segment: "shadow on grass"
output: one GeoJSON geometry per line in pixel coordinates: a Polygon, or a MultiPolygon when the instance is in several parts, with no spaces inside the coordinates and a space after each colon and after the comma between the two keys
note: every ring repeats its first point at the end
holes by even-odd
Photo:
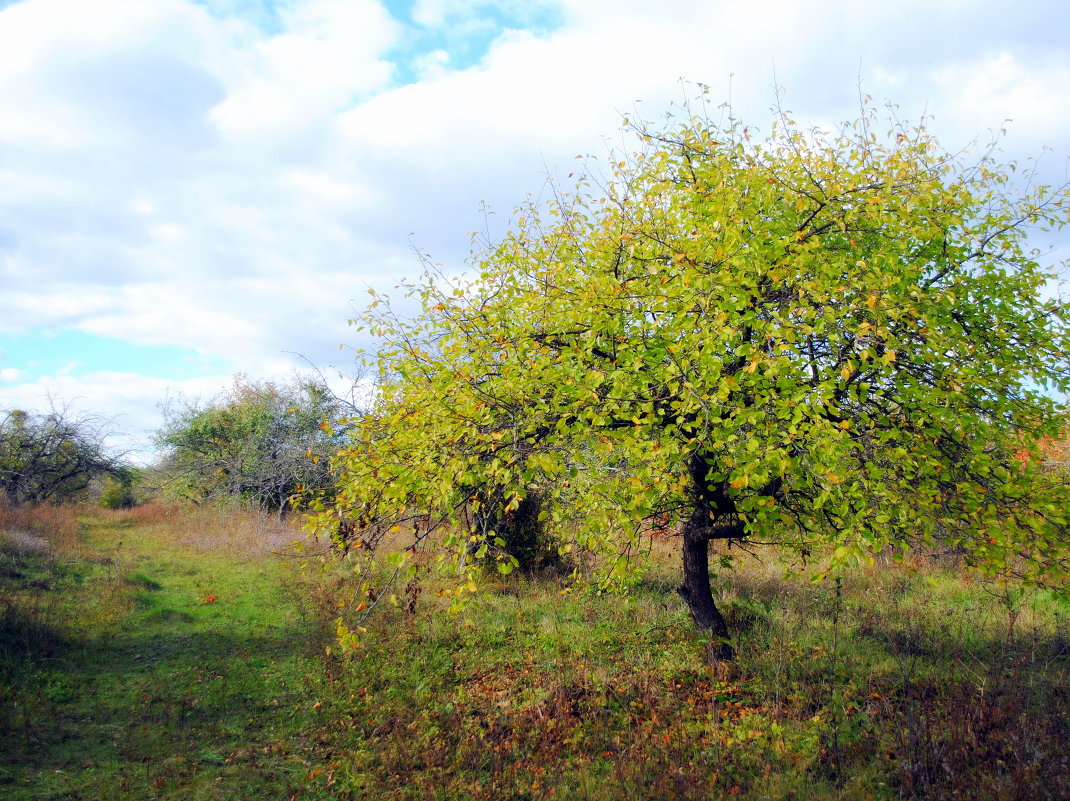
{"type": "Polygon", "coordinates": [[[277,749],[288,741],[290,749],[317,720],[311,699],[323,670],[317,671],[316,641],[307,630],[295,627],[244,636],[181,629],[168,617],[168,631],[106,636],[84,641],[57,640],[50,648],[7,662],[9,683],[1,695],[4,713],[0,714],[0,795],[22,789],[32,793],[25,798],[67,797],[88,798],[124,788],[111,784],[137,767],[138,780],[190,782],[229,763],[234,753],[277,749]],[[65,777],[69,788],[58,796],[57,783],[65,777]]]}
{"type": "Polygon", "coordinates": [[[52,658],[59,652],[67,648],[70,642],[67,635],[48,623],[39,614],[16,607],[7,607],[0,610],[0,676],[13,671],[17,665],[32,661],[52,658]]]}

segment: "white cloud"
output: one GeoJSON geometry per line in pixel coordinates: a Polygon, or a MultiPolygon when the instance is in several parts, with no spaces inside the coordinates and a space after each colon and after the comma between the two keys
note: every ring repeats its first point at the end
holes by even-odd
{"type": "Polygon", "coordinates": [[[200,66],[212,60],[208,54],[219,51],[222,39],[204,11],[182,0],[155,0],[152,4],[131,0],[101,0],[90,6],[76,0],[35,0],[13,4],[0,12],[0,143],[63,149],[137,144],[139,133],[167,134],[176,122],[188,126],[190,112],[209,103],[216,88],[214,76],[200,66]]]}
{"type": "Polygon", "coordinates": [[[415,73],[420,81],[433,81],[443,78],[447,73],[450,57],[447,50],[438,49],[416,58],[414,62],[415,73]]]}
{"type": "Polygon", "coordinates": [[[15,368],[2,368],[0,371],[0,381],[5,382],[16,382],[21,381],[28,376],[25,372],[15,368]]]}
{"type": "Polygon", "coordinates": [[[400,27],[376,0],[308,0],[286,7],[282,14],[284,32],[253,42],[250,47],[234,55],[239,67],[227,98],[212,111],[212,119],[229,138],[271,140],[318,124],[323,116],[348,105],[355,98],[382,87],[393,73],[392,65],[381,57],[396,41],[400,27]]]}
{"type": "Polygon", "coordinates": [[[968,63],[956,64],[937,71],[934,75],[935,82],[946,94],[941,107],[942,113],[956,120],[960,126],[977,130],[998,129],[1006,119],[1011,121],[1010,129],[1017,136],[1025,135],[1035,143],[1039,140],[1053,146],[1059,144],[1070,128],[1070,106],[1067,102],[1070,84],[1070,53],[1037,60],[1002,52],[993,56],[968,63]]]}
{"type": "MultiPolygon", "coordinates": [[[[894,5],[836,1],[807,5],[788,0],[664,0],[570,0],[563,2],[420,0],[410,9],[415,27],[393,18],[377,0],[286,0],[256,19],[233,16],[244,4],[218,0],[206,7],[187,0],[22,0],[0,10],[0,290],[5,301],[0,329],[12,332],[71,328],[148,345],[175,345],[218,357],[254,375],[286,372],[296,351],[321,364],[339,360],[338,344],[356,338],[345,323],[368,285],[383,289],[419,269],[408,236],[453,271],[461,267],[471,231],[482,228],[481,200],[497,212],[489,226],[499,231],[513,206],[543,187],[544,171],[568,174],[578,153],[602,153],[616,137],[621,114],[636,107],[651,120],[685,95],[678,78],[708,82],[714,106],[731,96],[737,114],[764,126],[776,82],[786,87],[785,105],[803,119],[837,121],[856,113],[859,74],[863,91],[901,103],[903,118],[915,118],[928,106],[950,146],[1014,117],[1010,144],[1063,146],[1070,119],[1070,49],[1065,41],[1070,5],[1022,0],[1011,15],[993,0],[906,0],[894,5]],[[469,50],[496,30],[497,37],[479,59],[469,50]]],[[[96,408],[150,409],[131,419],[148,420],[168,383],[116,373],[64,378],[48,387],[89,397],[96,408]],[[134,398],[123,395],[123,382],[140,383],[134,398]]],[[[7,378],[0,406],[16,391],[39,395],[46,383],[7,378]]]]}
{"type": "Polygon", "coordinates": [[[144,462],[150,461],[154,450],[153,434],[161,424],[159,405],[169,397],[208,398],[215,396],[232,382],[232,376],[216,375],[183,380],[153,378],[118,371],[95,373],[81,376],[59,375],[46,377],[0,390],[0,409],[46,410],[53,399],[73,404],[73,411],[101,413],[111,420],[107,445],[113,451],[126,453],[133,461],[144,462]]]}

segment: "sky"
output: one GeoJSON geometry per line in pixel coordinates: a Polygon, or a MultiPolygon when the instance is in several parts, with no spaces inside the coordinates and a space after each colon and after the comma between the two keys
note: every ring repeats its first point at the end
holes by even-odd
{"type": "Polygon", "coordinates": [[[1063,0],[901,0],[895,3],[846,0],[210,0],[0,0],[0,409],[43,409],[56,400],[114,419],[113,446],[145,461],[166,399],[211,398],[241,373],[255,379],[281,378],[309,366],[352,374],[354,350],[369,345],[348,323],[368,303],[368,289],[387,293],[421,271],[416,248],[452,272],[463,271],[475,231],[499,237],[518,203],[574,169],[577,155],[606,156],[627,112],[657,120],[699,83],[759,130],[768,130],[776,98],[800,120],[828,126],[857,116],[860,93],[896,105],[903,120],[928,115],[945,146],[957,148],[1007,125],[1006,158],[1037,157],[1046,181],[1066,181],[1070,134],[1070,4],[1063,0]]]}

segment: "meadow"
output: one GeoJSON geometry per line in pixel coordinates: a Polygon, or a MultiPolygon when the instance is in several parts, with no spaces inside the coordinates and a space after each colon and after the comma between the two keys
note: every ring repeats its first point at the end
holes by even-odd
{"type": "Polygon", "coordinates": [[[440,579],[427,570],[379,604],[357,651],[339,653],[332,621],[357,591],[342,562],[295,556],[291,543],[304,535],[273,518],[239,511],[151,504],[123,512],[70,506],[0,510],[0,798],[14,799],[810,799],[1070,799],[1070,606],[1050,595],[979,580],[948,554],[921,553],[900,564],[887,561],[819,583],[787,576],[777,552],[741,557],[733,570],[716,576],[718,600],[736,634],[737,660],[730,666],[708,664],[705,644],[675,592],[678,570],[672,540],[654,543],[654,565],[628,596],[591,594],[558,578],[490,577],[460,616],[447,613],[440,579]]]}

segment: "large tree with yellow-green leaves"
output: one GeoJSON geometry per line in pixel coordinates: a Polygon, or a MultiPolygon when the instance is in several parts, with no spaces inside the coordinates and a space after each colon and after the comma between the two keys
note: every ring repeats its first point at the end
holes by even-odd
{"type": "Polygon", "coordinates": [[[520,209],[508,236],[476,253],[468,280],[452,283],[432,270],[410,287],[423,311],[405,320],[378,298],[363,320],[379,340],[380,393],[376,412],[361,423],[335,465],[340,485],[335,506],[321,511],[320,525],[339,526],[371,553],[391,529],[422,542],[433,531],[444,555],[496,558],[503,573],[513,564],[504,535],[511,518],[537,497],[542,524],[563,546],[600,549],[603,582],[619,577],[651,519],[677,533],[684,571],[679,591],[696,623],[720,642],[719,656],[730,657],[729,633],[711,594],[708,553],[712,539],[783,543],[805,552],[830,554],[833,568],[924,543],[952,546],[982,570],[1062,586],[1067,576],[1067,493],[1057,477],[1037,471],[1027,454],[1062,423],[1054,396],[1068,389],[1067,305],[1051,296],[1049,268],[1027,242],[1028,232],[1066,224],[1070,199],[1066,188],[1042,188],[997,162],[994,148],[948,153],[923,126],[883,125],[867,106],[859,120],[829,132],[802,129],[783,113],[762,138],[738,122],[694,117],[658,128],[629,122],[635,147],[614,156],[605,178],[520,209]]]}

